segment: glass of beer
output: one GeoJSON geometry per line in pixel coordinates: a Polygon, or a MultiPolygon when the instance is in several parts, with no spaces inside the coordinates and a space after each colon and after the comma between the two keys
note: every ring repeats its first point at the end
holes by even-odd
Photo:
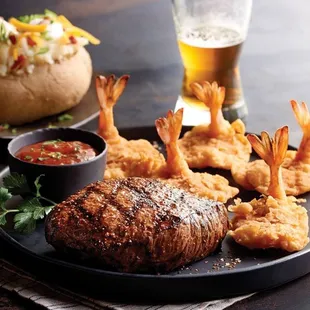
{"type": "Polygon", "coordinates": [[[231,122],[239,118],[245,120],[248,112],[246,104],[244,100],[238,64],[239,56],[241,51],[242,45],[246,38],[251,14],[252,0],[172,0],[173,10],[173,15],[179,48],[184,67],[184,73],[181,93],[178,99],[175,110],[184,107],[184,117],[183,124],[188,125],[195,125],[208,122],[210,116],[207,107],[192,94],[190,84],[194,82],[205,81],[211,82],[216,81],[220,86],[224,86],[226,90],[226,95],[223,107],[223,113],[225,118],[231,122]]]}

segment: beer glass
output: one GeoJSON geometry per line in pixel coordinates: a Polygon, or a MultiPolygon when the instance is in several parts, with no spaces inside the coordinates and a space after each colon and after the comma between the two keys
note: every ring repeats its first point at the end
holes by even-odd
{"type": "Polygon", "coordinates": [[[175,109],[184,108],[184,119],[183,124],[188,125],[195,125],[208,122],[210,118],[207,107],[195,97],[192,93],[190,85],[192,82],[207,81],[211,82],[216,81],[220,86],[224,86],[226,90],[226,95],[222,110],[225,118],[232,122],[238,118],[245,120],[247,113],[247,107],[243,95],[241,81],[238,66],[238,60],[242,45],[246,38],[251,14],[252,0],[172,0],[173,15],[180,54],[183,61],[184,71],[183,81],[180,95],[177,102],[175,109]]]}

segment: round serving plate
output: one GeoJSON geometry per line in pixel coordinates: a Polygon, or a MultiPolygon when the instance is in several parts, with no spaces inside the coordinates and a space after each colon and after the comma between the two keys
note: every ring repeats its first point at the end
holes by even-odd
{"type": "MultiPolygon", "coordinates": [[[[44,232],[44,225],[42,221],[37,227],[36,231],[28,235],[22,235],[9,229],[0,229],[0,237],[11,250],[11,258],[27,270],[42,278],[54,281],[63,286],[80,292],[107,299],[114,299],[126,301],[139,301],[174,302],[197,301],[231,297],[263,290],[277,286],[302,276],[310,272],[310,243],[301,252],[289,253],[278,250],[250,250],[235,243],[232,238],[226,237],[217,252],[200,261],[191,264],[167,274],[133,274],[116,272],[91,263],[74,260],[57,252],[46,242],[44,232]]],[[[135,139],[142,138],[160,143],[155,127],[140,127],[120,130],[120,134],[128,139],[135,139]]],[[[255,197],[259,197],[259,193],[240,190],[239,197],[244,201],[248,201],[255,197]]],[[[236,186],[232,179],[230,172],[214,169],[204,170],[213,174],[220,174],[226,177],[232,185],[236,186]]],[[[0,182],[9,172],[8,168],[0,173],[0,182]]],[[[310,200],[310,193],[301,197],[310,200]]],[[[310,201],[304,204],[309,211],[310,201]]],[[[257,155],[253,154],[251,160],[256,159],[257,155]]],[[[184,127],[183,132],[189,129],[191,127],[184,127]]]]}

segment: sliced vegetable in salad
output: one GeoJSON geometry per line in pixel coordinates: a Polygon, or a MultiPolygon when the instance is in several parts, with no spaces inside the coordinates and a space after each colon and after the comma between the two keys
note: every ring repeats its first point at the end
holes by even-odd
{"type": "Polygon", "coordinates": [[[0,42],[7,41],[8,37],[7,32],[5,28],[4,24],[1,23],[0,26],[0,42]]]}

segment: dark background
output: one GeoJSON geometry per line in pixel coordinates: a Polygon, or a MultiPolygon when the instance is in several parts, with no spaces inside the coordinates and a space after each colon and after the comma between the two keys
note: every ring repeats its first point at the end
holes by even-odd
{"type": "MultiPolygon", "coordinates": [[[[164,115],[168,108],[173,108],[176,100],[182,78],[182,67],[176,41],[172,18],[170,0],[69,0],[43,1],[1,0],[2,13],[5,18],[10,16],[42,12],[46,8],[62,13],[77,25],[87,30],[100,39],[101,45],[87,47],[92,57],[95,70],[101,72],[131,73],[131,79],[125,94],[116,108],[116,120],[118,126],[129,126],[153,124],[155,118],[164,115]]],[[[291,144],[299,143],[300,132],[292,114],[289,101],[291,99],[310,101],[310,2],[306,0],[291,1],[287,0],[254,0],[250,29],[241,55],[240,66],[245,96],[249,107],[248,131],[259,132],[264,129],[270,132],[285,124],[291,125],[291,144]]]]}
{"type": "MultiPolygon", "coordinates": [[[[88,49],[91,54],[95,71],[100,73],[113,72],[117,74],[130,73],[131,78],[125,93],[116,107],[115,115],[117,126],[122,127],[153,124],[156,118],[165,114],[169,108],[173,108],[180,88],[182,77],[182,66],[176,42],[169,0],[72,0],[42,1],[0,0],[2,17],[7,17],[41,12],[47,8],[63,14],[77,25],[90,32],[101,40],[101,46],[89,46],[88,49]]],[[[249,115],[246,130],[259,133],[262,129],[272,132],[286,123],[290,128],[290,143],[297,146],[301,137],[301,132],[294,118],[289,103],[290,99],[303,100],[310,103],[310,2],[306,0],[259,0],[254,2],[250,29],[241,55],[240,66],[245,96],[249,109],[249,115]]],[[[274,290],[256,295],[229,308],[230,310],[245,309],[257,310],[264,309],[294,309],[305,310],[310,308],[310,275],[274,290]]],[[[0,309],[36,309],[32,305],[0,290],[0,309]]],[[[89,126],[95,128],[96,121],[89,126]]]]}

